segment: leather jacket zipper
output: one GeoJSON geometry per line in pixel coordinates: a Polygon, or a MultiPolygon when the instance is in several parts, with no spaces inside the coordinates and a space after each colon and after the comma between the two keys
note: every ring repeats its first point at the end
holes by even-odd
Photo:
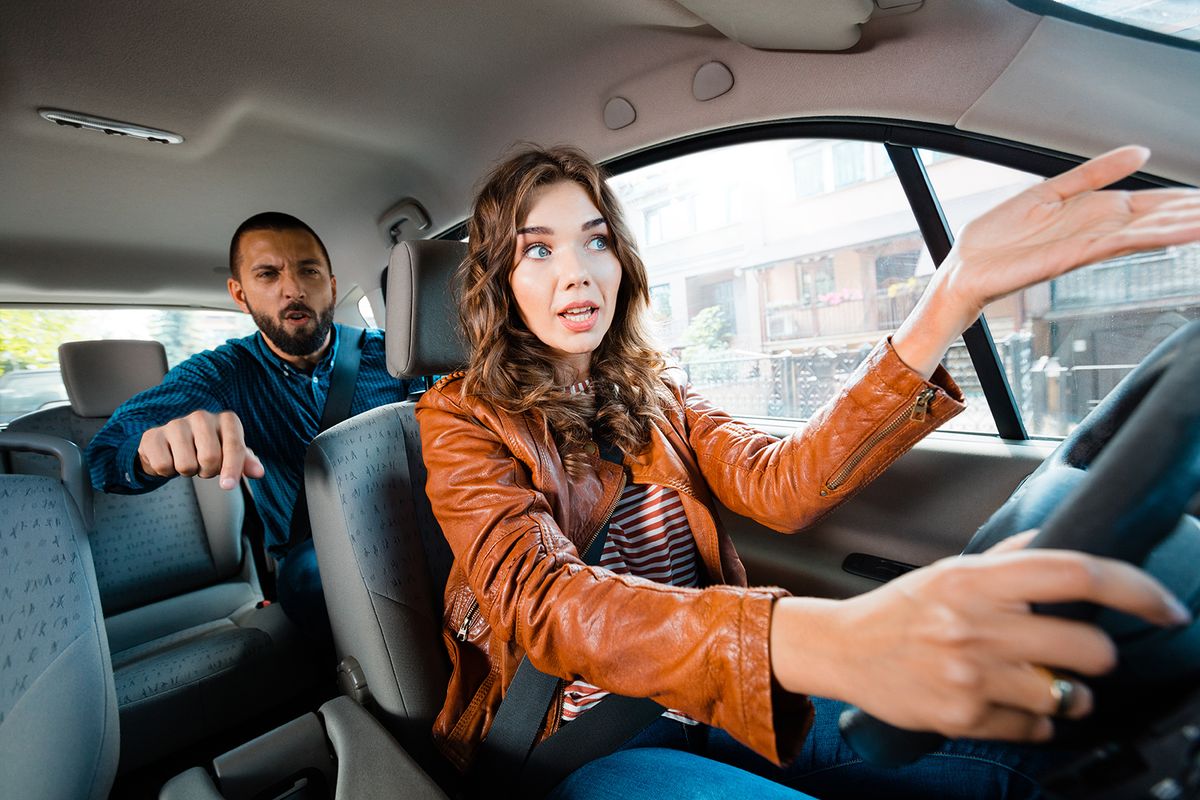
{"type": "Polygon", "coordinates": [[[583,549],[579,553],[581,560],[591,548],[599,534],[603,531],[610,521],[621,498],[626,484],[626,478],[623,472],[621,479],[620,485],[599,527],[592,533],[583,549]]]}
{"type": "MultiPolygon", "coordinates": [[[[600,525],[590,536],[580,555],[585,555],[600,533],[610,521],[620,500],[625,484],[625,476],[622,474],[621,483],[600,525]]],[[[479,611],[479,604],[477,599],[472,596],[472,601],[463,619],[456,632],[456,639],[461,642],[467,642],[471,625],[479,611]]]]}
{"type": "Polygon", "coordinates": [[[826,485],[827,491],[834,491],[844,484],[854,471],[879,444],[888,438],[907,422],[923,422],[926,418],[931,403],[936,394],[936,389],[927,387],[919,393],[913,403],[887,425],[868,438],[850,457],[845,463],[829,480],[826,485]]]}
{"type": "Polygon", "coordinates": [[[479,610],[479,604],[477,599],[472,596],[472,600],[464,617],[462,622],[457,629],[456,636],[457,640],[461,642],[466,642],[468,638],[471,625],[479,610]]]}

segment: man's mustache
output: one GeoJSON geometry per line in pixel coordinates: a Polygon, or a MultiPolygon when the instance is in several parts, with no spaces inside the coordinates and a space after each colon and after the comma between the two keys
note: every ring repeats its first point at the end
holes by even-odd
{"type": "Polygon", "coordinates": [[[295,311],[304,313],[315,318],[316,314],[312,309],[304,304],[296,302],[293,302],[286,307],[281,313],[282,316],[295,311]]]}

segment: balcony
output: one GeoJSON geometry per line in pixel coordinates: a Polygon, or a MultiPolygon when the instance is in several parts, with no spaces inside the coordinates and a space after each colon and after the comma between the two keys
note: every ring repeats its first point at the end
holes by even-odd
{"type": "Polygon", "coordinates": [[[1137,254],[1107,261],[1069,274],[1051,282],[1051,308],[1056,311],[1102,306],[1119,306],[1178,297],[1200,297],[1200,246],[1188,246],[1137,254]]]}
{"type": "Polygon", "coordinates": [[[766,342],[783,342],[806,338],[816,338],[893,329],[899,325],[915,306],[923,284],[898,291],[881,290],[863,299],[858,292],[837,292],[823,297],[826,301],[813,304],[796,303],[768,305],[763,316],[766,342]]]}

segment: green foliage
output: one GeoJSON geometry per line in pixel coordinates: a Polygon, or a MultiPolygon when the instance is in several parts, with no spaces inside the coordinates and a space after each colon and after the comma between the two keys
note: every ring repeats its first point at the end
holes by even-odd
{"type": "Polygon", "coordinates": [[[694,315],[682,337],[685,344],[683,355],[684,362],[707,360],[728,349],[728,326],[720,306],[709,306],[694,315]]]}
{"type": "Polygon", "coordinates": [[[61,342],[87,338],[83,322],[77,315],[48,309],[22,309],[0,308],[0,374],[15,370],[53,366],[58,363],[57,347],[61,342]]]}

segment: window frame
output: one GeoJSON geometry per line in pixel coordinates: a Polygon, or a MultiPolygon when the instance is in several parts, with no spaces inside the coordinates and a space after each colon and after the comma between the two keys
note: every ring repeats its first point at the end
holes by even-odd
{"type": "MultiPolygon", "coordinates": [[[[1083,157],[1035,146],[958,130],[951,127],[903,120],[838,117],[816,117],[756,123],[703,132],[640,149],[604,162],[603,167],[614,176],[678,157],[732,145],[777,139],[832,139],[855,140],[882,145],[890,159],[917,222],[920,234],[936,266],[941,264],[953,244],[953,235],[936,195],[919,150],[933,150],[986,162],[1050,178],[1087,160],[1083,157]]],[[[1001,440],[1017,442],[1046,438],[1028,436],[985,317],[981,318],[962,335],[1001,440]]],[[[1113,184],[1110,188],[1129,190],[1187,186],[1187,184],[1140,172],[1113,184]]],[[[467,230],[465,221],[442,232],[435,238],[461,239],[467,230]]]]}

